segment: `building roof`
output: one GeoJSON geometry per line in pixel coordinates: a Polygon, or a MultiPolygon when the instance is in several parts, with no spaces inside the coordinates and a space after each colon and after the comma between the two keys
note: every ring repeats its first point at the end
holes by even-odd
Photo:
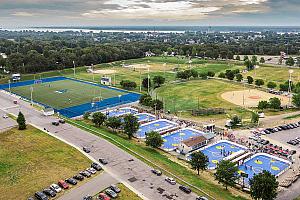
{"type": "Polygon", "coordinates": [[[198,136],[192,137],[186,140],[182,141],[182,143],[189,147],[191,147],[203,142],[207,140],[207,138],[201,135],[202,136],[198,136]]]}

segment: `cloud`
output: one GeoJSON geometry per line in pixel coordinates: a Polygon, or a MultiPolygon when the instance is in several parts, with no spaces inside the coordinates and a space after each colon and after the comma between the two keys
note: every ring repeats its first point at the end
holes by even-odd
{"type": "Polygon", "coordinates": [[[19,17],[30,17],[35,16],[35,14],[27,12],[14,12],[16,13],[12,13],[11,15],[19,17]]]}

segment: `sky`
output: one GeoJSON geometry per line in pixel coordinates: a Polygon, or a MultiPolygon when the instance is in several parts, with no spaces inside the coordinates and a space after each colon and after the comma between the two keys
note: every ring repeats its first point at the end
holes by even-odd
{"type": "Polygon", "coordinates": [[[0,0],[0,27],[8,28],[13,27],[46,26],[125,26],[129,25],[170,26],[180,25],[217,26],[300,26],[300,0],[149,0],[145,1],[139,0],[0,0]]]}

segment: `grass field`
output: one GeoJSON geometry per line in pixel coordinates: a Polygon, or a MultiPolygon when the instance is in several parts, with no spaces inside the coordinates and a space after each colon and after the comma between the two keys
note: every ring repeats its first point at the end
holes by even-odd
{"type": "Polygon", "coordinates": [[[54,82],[38,84],[25,86],[11,88],[12,92],[30,99],[31,87],[33,85],[33,100],[37,102],[42,103],[55,108],[58,109],[69,107],[86,103],[91,102],[94,97],[102,96],[103,99],[114,97],[121,95],[126,93],[110,89],[102,88],[98,86],[93,85],[75,81],[71,80],[62,80],[60,81],[54,81],[54,82]]]}
{"type": "Polygon", "coordinates": [[[77,150],[34,128],[29,126],[26,130],[20,131],[15,128],[1,134],[0,145],[0,199],[6,199],[17,200],[26,199],[34,194],[34,192],[41,190],[56,182],[60,179],[70,177],[77,173],[81,170],[86,168],[90,165],[90,161],[77,150]]]}
{"type": "MultiPolygon", "coordinates": [[[[146,161],[139,157],[138,158],[150,165],[156,164],[162,168],[171,172],[177,176],[202,189],[217,199],[235,200],[242,199],[250,199],[248,195],[237,190],[234,190],[230,188],[227,190],[216,182],[212,176],[209,172],[202,172],[199,177],[195,171],[181,165],[174,161],[174,158],[170,158],[170,155],[162,151],[158,150],[148,147],[143,143],[138,142],[134,140],[129,140],[126,135],[112,133],[107,130],[103,128],[97,128],[88,122],[80,121],[68,120],[74,125],[80,124],[84,127],[86,127],[90,129],[86,129],[86,130],[98,136],[102,137],[112,143],[126,151],[132,154],[133,153],[116,142],[116,141],[122,144],[131,150],[137,153],[147,159],[151,161],[150,163],[146,161]]],[[[193,191],[198,193],[200,195],[204,195],[198,191],[193,189],[193,191]]]]}

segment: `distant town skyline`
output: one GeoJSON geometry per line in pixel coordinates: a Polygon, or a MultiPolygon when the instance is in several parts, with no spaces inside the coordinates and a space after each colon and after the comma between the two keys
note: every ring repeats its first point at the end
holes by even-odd
{"type": "Polygon", "coordinates": [[[147,25],[154,26],[177,25],[223,26],[300,26],[300,1],[298,0],[178,0],[149,0],[147,1],[135,0],[39,0],[0,0],[0,27],[17,27],[40,26],[106,26],[147,25]]]}

